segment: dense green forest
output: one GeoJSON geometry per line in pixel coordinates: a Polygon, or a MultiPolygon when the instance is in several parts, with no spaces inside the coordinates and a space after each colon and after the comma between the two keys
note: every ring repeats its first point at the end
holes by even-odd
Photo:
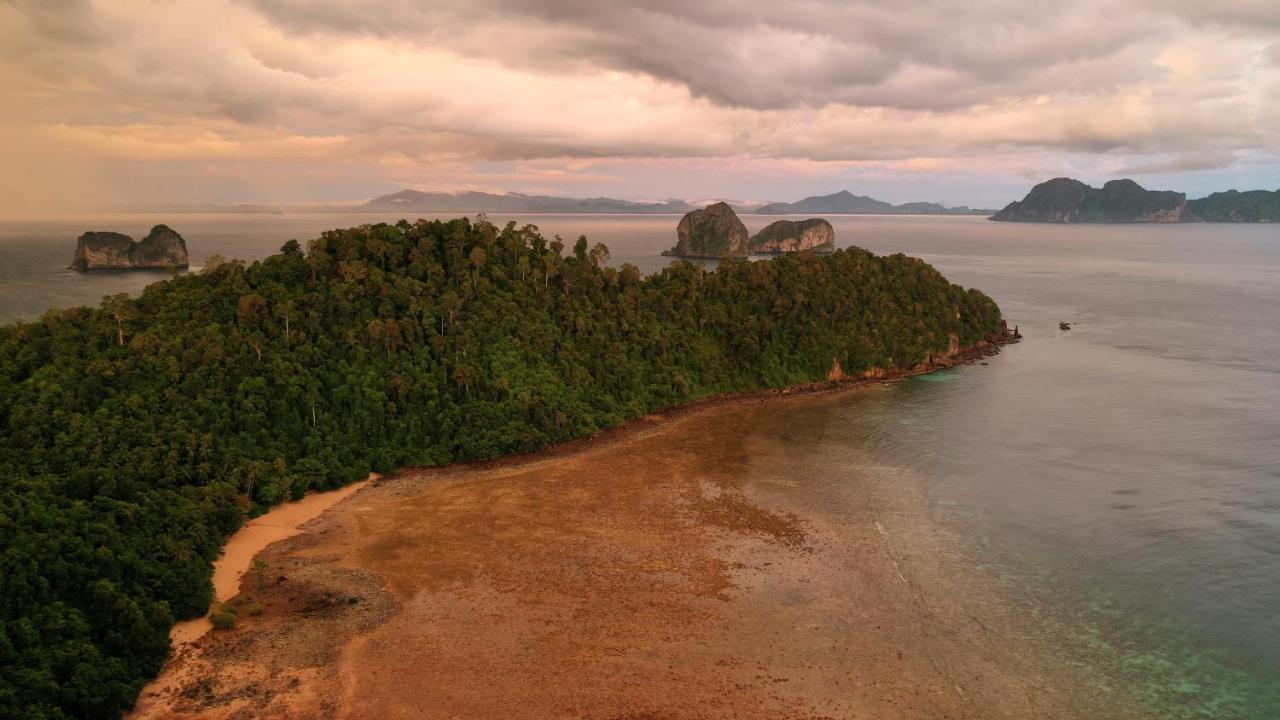
{"type": "Polygon", "coordinates": [[[580,238],[568,254],[559,239],[546,241],[535,228],[462,220],[365,226],[327,232],[304,248],[294,241],[260,263],[211,261],[203,271],[151,285],[138,297],[108,296],[99,308],[54,309],[38,321],[0,327],[0,716],[7,718],[116,718],[165,659],[171,622],[205,613],[211,598],[211,561],[244,518],[275,503],[399,467],[438,464],[530,450],[609,427],[659,408],[718,393],[822,380],[836,358],[848,372],[873,367],[909,366],[946,349],[952,331],[967,345],[996,330],[1000,311],[987,296],[949,283],[928,264],[902,255],[878,257],[856,248],[825,256],[786,256],[762,262],[728,261],[712,272],[680,262],[645,278],[633,266],[607,267],[608,249],[580,238]]]}

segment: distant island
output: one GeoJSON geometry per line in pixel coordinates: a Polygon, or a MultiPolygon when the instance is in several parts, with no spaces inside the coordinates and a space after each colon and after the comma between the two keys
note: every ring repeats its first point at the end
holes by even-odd
{"type": "Polygon", "coordinates": [[[479,192],[446,193],[403,190],[398,192],[377,197],[359,207],[363,210],[388,210],[403,211],[525,213],[570,213],[675,214],[687,212],[693,206],[681,200],[668,200],[664,202],[637,202],[604,197],[578,199],[565,197],[530,195],[515,193],[498,194],[479,192]]]}
{"type": "MultiPolygon", "coordinates": [[[[496,194],[479,192],[444,193],[404,190],[375,198],[358,207],[363,210],[401,210],[513,213],[529,212],[544,213],[590,213],[673,214],[686,213],[695,206],[683,200],[673,199],[662,202],[639,202],[603,197],[581,199],[564,197],[528,195],[517,193],[496,194]]],[[[731,206],[737,213],[773,215],[821,213],[826,214],[971,214],[990,215],[990,210],[975,210],[964,206],[951,208],[932,202],[912,202],[896,205],[869,197],[855,195],[846,190],[827,195],[808,197],[795,203],[775,202],[758,205],[741,203],[731,206]]]]}
{"type": "MultiPolygon", "coordinates": [[[[474,191],[448,192],[405,189],[368,200],[346,203],[279,206],[243,203],[226,205],[210,204],[167,205],[129,208],[134,212],[177,213],[241,213],[246,214],[402,212],[452,214],[494,213],[499,214],[684,214],[698,205],[684,200],[636,201],[607,197],[581,198],[515,193],[495,193],[474,191]]],[[[772,215],[797,214],[881,214],[990,215],[992,211],[961,206],[949,207],[933,202],[909,202],[897,205],[844,190],[833,194],[808,197],[794,203],[778,202],[759,203],[728,201],[737,213],[772,215]]]]}
{"type": "Polygon", "coordinates": [[[1280,222],[1280,191],[1219,192],[1202,199],[1187,200],[1184,192],[1147,190],[1131,179],[1111,180],[1098,189],[1071,178],[1059,177],[1037,184],[1022,200],[1012,202],[989,219],[994,221],[1048,223],[1176,223],[1199,222],[1280,222]]]}
{"type": "Polygon", "coordinates": [[[135,241],[129,236],[115,232],[90,231],[81,235],[78,240],[71,268],[80,271],[99,270],[187,268],[189,263],[187,247],[183,237],[165,225],[157,225],[140,241],[135,241]]]}
{"type": "Polygon", "coordinates": [[[781,220],[771,223],[754,236],[748,236],[748,231],[729,203],[719,202],[686,213],[677,225],[677,245],[661,254],[668,256],[686,258],[707,258],[744,257],[750,255],[774,255],[806,251],[818,253],[829,253],[835,250],[835,233],[830,223],[824,219],[814,218],[801,221],[781,220]]]}
{"type": "Polygon", "coordinates": [[[1247,191],[1228,190],[1211,194],[1207,197],[1188,201],[1186,207],[1187,212],[1203,222],[1272,223],[1280,222],[1280,190],[1272,191],[1259,190],[1247,191]]]}
{"type": "Polygon", "coordinates": [[[986,215],[990,214],[990,210],[975,210],[966,206],[948,207],[932,202],[912,202],[896,205],[869,197],[856,195],[846,190],[827,195],[807,197],[797,202],[791,203],[778,202],[766,204],[755,209],[753,213],[768,215],[819,213],[828,214],[913,214],[986,215]]]}
{"type": "Polygon", "coordinates": [[[835,235],[833,227],[827,220],[819,218],[811,218],[803,221],[779,220],[771,223],[749,239],[748,246],[751,254],[781,254],[805,251],[819,253],[829,253],[835,251],[835,235]]]}
{"type": "Polygon", "coordinates": [[[692,210],[683,216],[677,226],[677,244],[671,250],[663,251],[663,255],[686,258],[707,258],[742,257],[749,254],[748,231],[731,206],[724,202],[718,202],[701,209],[692,210]]]}

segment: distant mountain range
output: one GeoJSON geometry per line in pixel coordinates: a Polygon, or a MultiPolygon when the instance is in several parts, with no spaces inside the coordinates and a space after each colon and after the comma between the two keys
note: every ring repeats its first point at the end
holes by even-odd
{"type": "MultiPolygon", "coordinates": [[[[537,213],[593,214],[683,214],[697,207],[685,200],[672,199],[661,202],[644,202],[605,197],[577,198],[516,193],[460,192],[433,192],[405,189],[363,202],[336,204],[277,206],[254,204],[221,205],[211,204],[176,204],[145,208],[131,208],[137,212],[183,213],[244,213],[265,214],[321,212],[325,213],[370,212],[442,213],[474,214],[481,212],[501,214],[537,213]]],[[[990,215],[992,211],[946,206],[931,202],[912,202],[896,205],[873,198],[842,191],[828,195],[807,197],[795,203],[773,202],[763,204],[731,203],[735,211],[744,214],[782,215],[789,214],[915,214],[990,215]]]]}
{"type": "Polygon", "coordinates": [[[932,202],[912,202],[896,205],[866,196],[855,195],[846,190],[824,196],[811,196],[794,203],[786,203],[778,202],[766,204],[755,209],[753,213],[769,215],[800,214],[954,214],[966,215],[975,214],[990,215],[990,210],[976,210],[965,206],[948,207],[932,202]]]}
{"type": "Polygon", "coordinates": [[[550,196],[528,195],[516,193],[496,194],[481,192],[446,193],[403,190],[395,193],[374,198],[360,206],[361,210],[393,210],[514,213],[618,213],[641,214],[682,214],[692,209],[692,205],[680,200],[670,200],[660,203],[638,202],[602,197],[582,199],[550,196]]]}
{"type": "MultiPolygon", "coordinates": [[[[516,193],[497,194],[478,192],[449,193],[404,190],[375,198],[357,207],[362,210],[393,210],[514,213],[609,213],[682,214],[695,208],[690,203],[674,199],[659,203],[630,201],[603,197],[582,199],[550,196],[527,195],[516,193]]],[[[933,202],[914,202],[897,205],[844,191],[829,195],[808,197],[795,203],[774,202],[758,206],[741,204],[733,206],[739,213],[772,215],[791,214],[990,214],[990,210],[974,210],[967,207],[949,208],[933,202]]]]}
{"type": "Polygon", "coordinates": [[[1198,222],[1265,223],[1280,222],[1280,189],[1274,192],[1262,190],[1242,192],[1231,190],[1212,194],[1204,198],[1187,200],[1184,192],[1147,190],[1131,179],[1110,180],[1100,188],[1095,188],[1075,179],[1059,177],[1037,184],[1022,200],[1012,202],[989,219],[997,221],[1048,223],[1175,223],[1198,222]]]}

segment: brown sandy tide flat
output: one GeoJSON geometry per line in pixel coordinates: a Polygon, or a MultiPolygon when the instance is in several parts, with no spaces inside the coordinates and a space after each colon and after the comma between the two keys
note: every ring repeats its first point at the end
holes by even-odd
{"type": "Polygon", "coordinates": [[[242,607],[258,602],[264,610],[230,631],[212,633],[175,658],[139,702],[136,718],[594,718],[614,720],[666,720],[702,718],[1088,718],[1098,698],[1083,697],[1032,639],[1029,621],[964,564],[910,483],[867,482],[843,495],[838,511],[821,511],[788,495],[821,467],[776,451],[796,413],[842,401],[836,397],[732,403],[639,422],[626,429],[543,456],[411,473],[374,483],[313,522],[303,534],[267,548],[268,577],[242,581],[242,607]]]}

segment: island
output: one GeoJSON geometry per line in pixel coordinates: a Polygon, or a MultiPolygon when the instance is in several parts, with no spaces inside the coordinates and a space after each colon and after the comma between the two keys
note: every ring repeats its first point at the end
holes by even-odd
{"type": "Polygon", "coordinates": [[[183,237],[162,223],[153,227],[149,234],[140,241],[135,241],[129,236],[115,232],[90,231],[82,234],[78,239],[73,262],[70,267],[78,271],[103,270],[188,268],[189,263],[187,247],[183,237]]]}
{"type": "MultiPolygon", "coordinates": [[[[6,549],[0,616],[5,621],[4,650],[23,671],[0,675],[0,710],[15,717],[111,717],[132,706],[145,679],[156,674],[169,653],[174,620],[204,616],[214,598],[210,564],[245,520],[285,501],[398,470],[529,453],[718,396],[830,390],[954,365],[1001,342],[1006,334],[997,303],[977,290],[958,287],[923,260],[848,247],[826,255],[800,253],[706,269],[680,262],[645,277],[632,265],[606,266],[607,248],[580,238],[571,248],[531,227],[463,219],[369,224],[325,232],[304,245],[292,240],[263,260],[221,262],[152,284],[138,297],[111,295],[100,306],[49,310],[39,320],[0,327],[0,420],[14,428],[0,450],[0,545],[6,549]]],[[[745,251],[747,232],[719,207],[700,217],[732,225],[733,246],[702,251],[745,251]]],[[[289,570],[249,581],[295,593],[296,576],[289,570]]],[[[219,625],[234,624],[234,608],[216,608],[219,625]]],[[[375,588],[352,593],[367,600],[351,607],[374,607],[375,588]]]]}
{"type": "Polygon", "coordinates": [[[1239,192],[1234,190],[1213,194],[1205,198],[1187,200],[1185,192],[1147,190],[1131,179],[1110,180],[1100,188],[1094,188],[1076,179],[1060,177],[1037,184],[1022,200],[1012,202],[989,219],[995,221],[1045,223],[1165,223],[1212,222],[1280,222],[1280,192],[1257,191],[1239,192]]]}
{"type": "Polygon", "coordinates": [[[829,253],[835,251],[835,232],[828,220],[817,218],[811,218],[801,221],[781,220],[771,223],[749,239],[748,243],[750,254],[781,254],[805,251],[819,253],[829,253]]]}
{"type": "Polygon", "coordinates": [[[348,210],[368,211],[421,212],[561,213],[574,214],[604,213],[609,214],[678,214],[690,210],[691,206],[684,201],[673,199],[662,202],[639,202],[606,197],[584,198],[532,195],[512,192],[499,194],[473,191],[456,193],[434,192],[407,189],[377,197],[348,210]]]}
{"type": "Polygon", "coordinates": [[[1207,222],[1257,223],[1273,223],[1280,222],[1280,190],[1272,191],[1261,190],[1245,191],[1229,190],[1214,193],[1206,197],[1187,201],[1187,212],[1198,219],[1207,222]]]}
{"type": "Polygon", "coordinates": [[[718,202],[706,207],[690,211],[683,216],[677,225],[677,245],[661,254],[668,256],[687,258],[746,257],[749,253],[749,237],[747,229],[730,205],[724,202],[718,202]]]}
{"type": "Polygon", "coordinates": [[[845,190],[827,195],[807,197],[794,203],[778,202],[768,203],[755,209],[754,214],[776,215],[820,213],[825,214],[894,214],[989,215],[990,211],[973,209],[966,206],[949,207],[933,202],[910,202],[897,205],[870,197],[857,195],[845,190]]]}
{"type": "Polygon", "coordinates": [[[1023,200],[1012,202],[989,219],[996,221],[1055,223],[1176,223],[1182,221],[1186,200],[1185,194],[1171,191],[1148,191],[1132,180],[1113,180],[1098,189],[1071,178],[1060,177],[1035,185],[1023,200]]]}

